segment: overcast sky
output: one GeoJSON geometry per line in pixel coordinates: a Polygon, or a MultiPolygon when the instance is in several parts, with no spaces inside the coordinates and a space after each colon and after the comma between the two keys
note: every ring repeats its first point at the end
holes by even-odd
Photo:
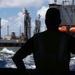
{"type": "MultiPolygon", "coordinates": [[[[41,19],[42,24],[41,25],[41,31],[44,31],[45,29],[44,18],[46,11],[49,7],[49,4],[54,2],[54,0],[0,0],[0,10],[1,24],[2,27],[1,32],[2,30],[1,34],[3,38],[6,34],[7,36],[7,25],[9,25],[9,34],[11,34],[11,32],[15,32],[18,37],[19,35],[20,27],[21,25],[21,32],[25,31],[24,30],[23,26],[24,28],[24,21],[23,23],[24,19],[24,15],[23,13],[24,11],[24,7],[26,7],[27,8],[29,13],[30,13],[31,19],[32,32],[33,32],[35,24],[35,20],[38,14],[42,15],[41,16],[40,21],[41,19]]],[[[57,3],[62,4],[62,0],[57,0],[57,3]]],[[[70,1],[72,0],[68,0],[70,1]]]]}

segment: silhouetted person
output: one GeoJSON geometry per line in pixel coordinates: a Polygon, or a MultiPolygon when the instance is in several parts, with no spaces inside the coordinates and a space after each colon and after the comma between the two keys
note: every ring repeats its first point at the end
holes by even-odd
{"type": "Polygon", "coordinates": [[[62,71],[62,73],[68,71],[69,71],[69,66],[70,56],[70,52],[74,54],[75,54],[75,38],[72,36],[66,33],[59,31],[58,28],[61,23],[60,14],[59,10],[55,8],[49,8],[46,13],[45,18],[45,22],[47,29],[46,31],[42,32],[36,34],[27,41],[16,53],[13,57],[13,61],[14,61],[16,65],[19,70],[23,70],[26,71],[26,67],[25,67],[23,62],[22,59],[26,57],[28,55],[32,53],[33,53],[34,57],[34,59],[36,66],[36,75],[50,75],[51,72],[58,72],[62,71]]]}

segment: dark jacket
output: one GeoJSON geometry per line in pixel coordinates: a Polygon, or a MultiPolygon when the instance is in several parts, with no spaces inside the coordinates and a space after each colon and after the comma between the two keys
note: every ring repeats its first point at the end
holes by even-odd
{"type": "MultiPolygon", "coordinates": [[[[47,73],[50,73],[50,71],[69,71],[70,54],[71,53],[75,54],[75,38],[72,36],[66,33],[65,33],[58,31],[47,31],[49,30],[36,34],[26,42],[24,46],[19,49],[21,50],[18,50],[16,54],[15,54],[13,59],[15,59],[20,65],[19,61],[24,58],[28,55],[32,53],[33,53],[34,57],[34,60],[36,65],[36,69],[37,73],[40,73],[40,75],[43,73],[45,74],[46,73],[48,75],[47,73]],[[63,53],[60,53],[63,55],[62,60],[59,60],[59,58],[61,59],[59,55],[59,49],[61,37],[63,34],[65,38],[66,35],[66,44],[65,44],[63,53]],[[42,51],[39,51],[39,46],[42,44],[43,46],[43,54],[45,54],[40,56],[40,52],[42,51]],[[39,44],[38,43],[38,35],[41,34],[42,38],[42,43],[39,44]],[[16,59],[17,57],[17,61],[16,59]]],[[[21,65],[18,66],[21,67],[21,65]]],[[[60,52],[62,52],[61,50],[60,52]]]]}

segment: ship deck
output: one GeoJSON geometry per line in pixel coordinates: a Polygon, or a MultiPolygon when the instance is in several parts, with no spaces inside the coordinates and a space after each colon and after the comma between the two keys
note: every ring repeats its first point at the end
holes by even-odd
{"type": "Polygon", "coordinates": [[[0,47],[20,47],[26,42],[24,41],[18,42],[17,40],[0,40],[0,47]]]}

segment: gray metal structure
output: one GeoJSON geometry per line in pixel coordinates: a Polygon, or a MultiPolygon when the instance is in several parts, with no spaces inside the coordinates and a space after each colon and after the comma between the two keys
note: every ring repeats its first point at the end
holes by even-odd
{"type": "Polygon", "coordinates": [[[75,26],[75,9],[74,0],[72,0],[72,5],[69,0],[63,0],[63,2],[60,6],[60,4],[49,4],[49,7],[52,8],[52,7],[56,8],[60,10],[61,17],[62,23],[61,21],[61,25],[66,25],[68,29],[69,28],[72,26],[75,26]]]}
{"type": "Polygon", "coordinates": [[[1,35],[1,17],[0,20],[0,40],[2,38],[1,35]]]}
{"type": "Polygon", "coordinates": [[[20,25],[19,35],[21,35],[21,27],[20,25]]]}
{"type": "Polygon", "coordinates": [[[40,18],[40,16],[41,18],[40,13],[37,18],[35,20],[35,25],[34,34],[41,32],[40,31],[41,23],[40,18]]]}
{"type": "Polygon", "coordinates": [[[29,39],[31,36],[31,18],[27,9],[25,7],[24,14],[24,36],[29,39]]]}
{"type": "Polygon", "coordinates": [[[7,25],[7,35],[9,35],[9,25],[7,25]]]}

